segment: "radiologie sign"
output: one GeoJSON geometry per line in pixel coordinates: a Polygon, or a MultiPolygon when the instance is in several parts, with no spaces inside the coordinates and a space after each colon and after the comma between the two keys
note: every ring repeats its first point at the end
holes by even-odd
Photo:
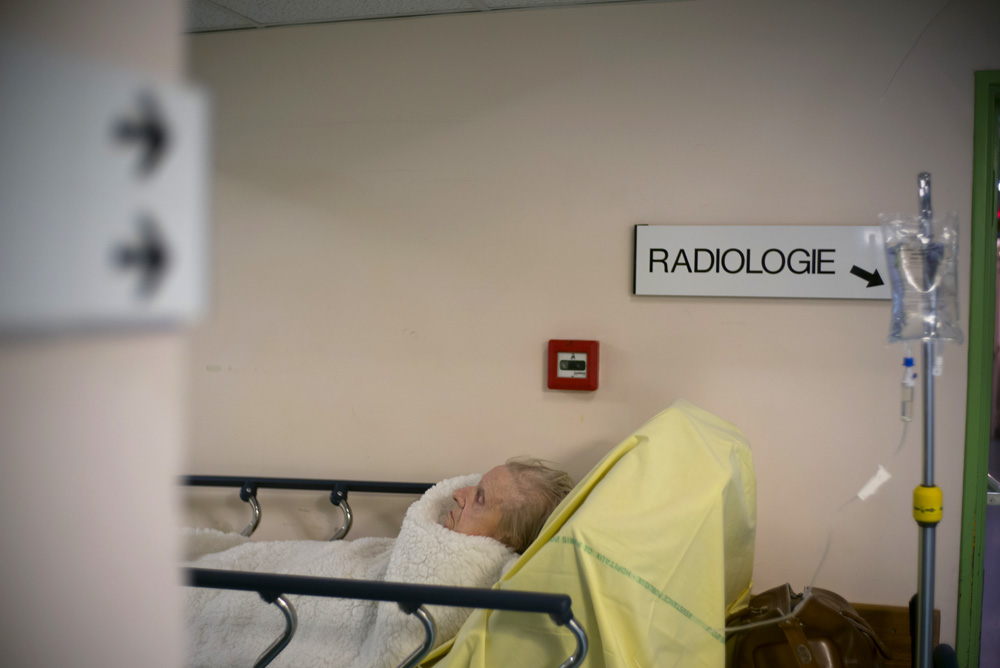
{"type": "Polygon", "coordinates": [[[890,299],[882,232],[878,226],[669,226],[635,225],[634,290],[635,295],[870,299],[890,299]]]}

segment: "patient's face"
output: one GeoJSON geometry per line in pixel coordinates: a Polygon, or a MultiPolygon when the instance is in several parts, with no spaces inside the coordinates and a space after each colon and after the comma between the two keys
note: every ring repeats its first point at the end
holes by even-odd
{"type": "Polygon", "coordinates": [[[506,505],[520,502],[521,493],[512,475],[506,466],[498,466],[486,473],[477,486],[458,489],[453,495],[455,504],[443,522],[444,526],[457,532],[469,535],[487,536],[502,540],[498,533],[498,527],[506,505]]]}

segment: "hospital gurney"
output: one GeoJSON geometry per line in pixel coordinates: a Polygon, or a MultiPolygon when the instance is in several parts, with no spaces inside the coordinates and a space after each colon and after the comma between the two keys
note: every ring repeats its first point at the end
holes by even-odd
{"type": "MultiPolygon", "coordinates": [[[[579,639],[578,648],[564,666],[575,666],[586,654],[586,637],[571,616],[569,597],[490,591],[504,563],[511,564],[517,554],[497,541],[455,533],[438,524],[443,503],[450,505],[453,490],[477,481],[477,475],[449,479],[433,486],[421,484],[277,479],[238,480],[218,477],[195,478],[184,482],[241,487],[244,499],[253,506],[253,522],[243,533],[251,534],[262,514],[256,499],[256,488],[332,489],[331,499],[345,511],[345,522],[336,535],[346,534],[350,512],[346,500],[348,491],[415,493],[427,490],[409,507],[397,538],[368,538],[355,541],[248,541],[246,536],[209,530],[185,530],[188,556],[187,583],[193,586],[255,591],[267,602],[274,603],[286,618],[282,635],[254,664],[267,665],[281,653],[280,665],[348,667],[414,665],[434,646],[436,638],[454,636],[471,607],[478,605],[548,613],[557,624],[566,625],[579,639]],[[378,601],[398,602],[396,607],[378,601]]],[[[189,644],[186,664],[201,667],[249,666],[266,640],[279,635],[278,617],[261,605],[257,597],[235,592],[211,593],[204,591],[186,599],[189,644]]]]}
{"type": "MultiPolygon", "coordinates": [[[[553,513],[535,541],[490,591],[498,595],[525,591],[566,597],[572,601],[576,622],[587,632],[571,633],[486,597],[453,638],[423,658],[412,656],[406,665],[482,668],[507,665],[515,655],[518,665],[651,666],[724,666],[725,656],[724,616],[744,604],[751,590],[755,523],[755,481],[748,443],[736,427],[686,402],[680,400],[639,428],[595,466],[553,513]]],[[[275,594],[277,583],[243,587],[275,594]]],[[[189,584],[207,584],[193,581],[204,574],[189,573],[189,584]]]]}

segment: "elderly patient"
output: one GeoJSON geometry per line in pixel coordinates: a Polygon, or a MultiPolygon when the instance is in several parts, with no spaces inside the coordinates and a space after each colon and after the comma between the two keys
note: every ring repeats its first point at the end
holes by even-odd
{"type": "Polygon", "coordinates": [[[442,522],[445,527],[462,534],[491,537],[511,547],[521,554],[535,538],[549,515],[573,487],[572,479],[564,472],[550,468],[539,460],[514,458],[486,473],[477,485],[460,488],[453,493],[455,505],[442,522]]]}
{"type": "MultiPolygon", "coordinates": [[[[482,475],[461,476],[439,482],[408,508],[397,538],[363,538],[347,541],[251,541],[241,536],[206,530],[189,532],[188,565],[197,567],[451,586],[491,587],[537,536],[546,519],[573,487],[569,476],[535,459],[512,459],[482,475]]],[[[424,640],[422,625],[391,603],[315,597],[289,597],[298,612],[299,628],[293,640],[274,665],[322,666],[360,668],[397,665],[424,640]]],[[[252,662],[285,627],[281,614],[262,603],[255,593],[199,589],[189,591],[186,615],[189,666],[252,666],[252,662]]],[[[472,610],[433,606],[429,610],[436,623],[438,644],[453,636],[472,610]]]]}

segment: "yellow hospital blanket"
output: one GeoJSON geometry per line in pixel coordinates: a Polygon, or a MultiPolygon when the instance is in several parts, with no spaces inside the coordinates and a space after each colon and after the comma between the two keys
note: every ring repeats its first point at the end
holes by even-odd
{"type": "MultiPolygon", "coordinates": [[[[723,667],[725,661],[724,622],[727,610],[742,607],[751,589],[755,527],[755,480],[748,442],[736,427],[681,399],[647,422],[607,455],[556,509],[539,536],[494,588],[570,594],[573,613],[589,635],[589,651],[583,667],[723,667]]],[[[422,665],[442,668],[557,667],[576,650],[573,635],[545,615],[476,609],[454,640],[435,651],[422,665]]]]}

